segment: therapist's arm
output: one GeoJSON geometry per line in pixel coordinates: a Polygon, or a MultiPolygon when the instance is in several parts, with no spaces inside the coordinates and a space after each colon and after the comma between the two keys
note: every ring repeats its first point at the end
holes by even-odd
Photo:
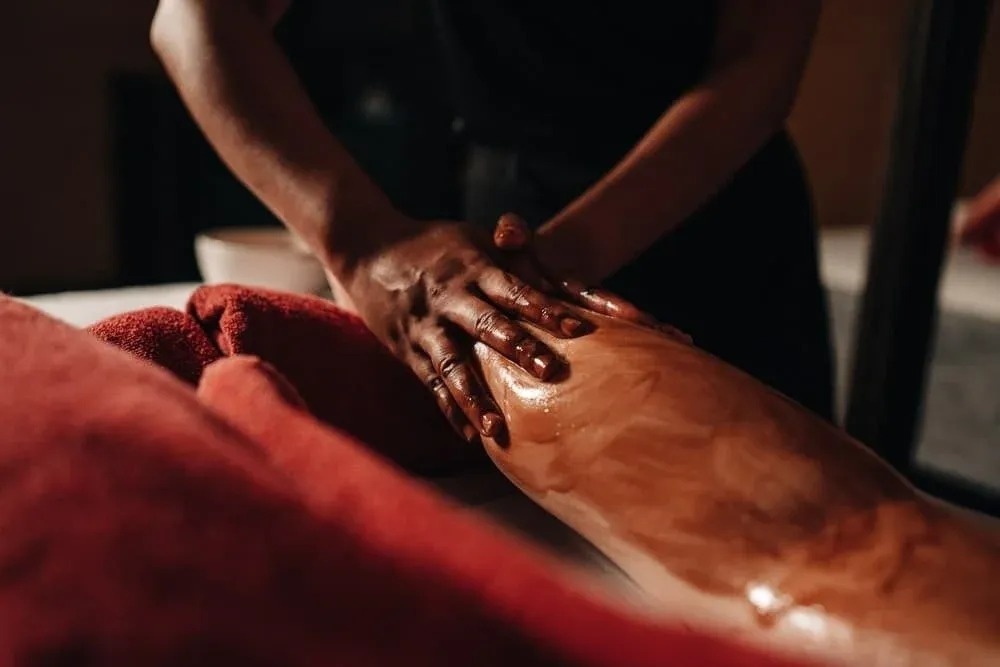
{"type": "Polygon", "coordinates": [[[782,127],[792,107],[810,49],[819,13],[819,0],[724,0],[720,5],[720,19],[710,69],[705,79],[674,103],[615,168],[542,227],[536,239],[537,252],[549,269],[594,284],[608,278],[677,226],[723,186],[782,127]]]}
{"type": "Polygon", "coordinates": [[[564,362],[517,320],[523,319],[564,337],[583,334],[584,326],[572,310],[496,265],[487,239],[481,239],[470,225],[449,221],[417,221],[401,213],[365,174],[323,122],[271,34],[273,26],[290,4],[287,0],[160,0],[151,30],[151,42],[194,119],[231,171],[280,219],[305,241],[349,295],[366,324],[426,385],[457,431],[471,441],[477,434],[495,436],[505,427],[502,417],[472,365],[472,342],[481,341],[540,379],[550,380],[560,372],[564,362]]]}
{"type": "Polygon", "coordinates": [[[467,226],[443,222],[420,222],[403,215],[365,174],[325,125],[270,32],[289,2],[271,0],[160,0],[151,30],[151,42],[192,115],[227,166],[280,219],[307,243],[331,274],[344,286],[367,325],[427,386],[456,430],[469,441],[480,435],[496,435],[504,426],[502,417],[470,363],[471,340],[481,340],[544,380],[559,370],[559,360],[541,342],[506,315],[510,313],[559,331],[580,328],[572,313],[503,272],[475,240],[467,226]],[[455,334],[461,327],[468,335],[455,334]]]}
{"type": "MultiPolygon", "coordinates": [[[[232,172],[287,226],[297,232],[347,292],[366,324],[427,386],[456,430],[470,441],[478,434],[496,437],[504,427],[503,419],[472,364],[472,342],[484,343],[542,380],[551,380],[563,370],[564,361],[518,321],[528,321],[559,336],[581,335],[587,328],[567,306],[499,266],[488,242],[472,226],[452,221],[416,221],[397,210],[326,127],[270,32],[289,4],[286,0],[160,0],[151,31],[152,44],[198,125],[232,172]]],[[[591,307],[639,322],[645,317],[613,295],[586,293],[591,307]]]]}
{"type": "Polygon", "coordinates": [[[404,224],[385,196],[365,175],[323,123],[272,35],[272,29],[291,4],[290,0],[160,0],[151,29],[152,45],[190,112],[227,166],[276,216],[303,238],[327,266],[338,271],[350,263],[353,257],[368,253],[378,227],[404,224]]]}

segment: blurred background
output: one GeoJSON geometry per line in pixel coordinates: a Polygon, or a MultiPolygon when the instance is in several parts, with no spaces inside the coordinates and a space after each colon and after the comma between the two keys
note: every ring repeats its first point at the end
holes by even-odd
{"type": "MultiPolygon", "coordinates": [[[[0,290],[22,295],[71,290],[198,280],[191,241],[199,229],[277,223],[222,167],[191,122],[151,54],[148,35],[155,0],[101,0],[93,3],[34,0],[7,5],[0,28],[2,92],[0,96],[0,201],[4,202],[0,251],[0,290]]],[[[373,0],[359,3],[298,0],[280,28],[280,37],[321,112],[356,157],[402,208],[417,216],[456,215],[462,155],[461,123],[451,114],[430,29],[426,2],[373,0]]],[[[912,3],[907,0],[838,0],[826,3],[812,57],[790,125],[808,166],[823,234],[823,271],[831,296],[843,388],[865,272],[869,229],[880,213],[912,3]]],[[[969,256],[949,256],[941,292],[941,310],[917,455],[925,464],[1000,490],[1000,269],[969,256]]],[[[994,9],[989,20],[973,102],[971,122],[958,196],[972,196],[1000,173],[1000,11],[994,9]]]]}

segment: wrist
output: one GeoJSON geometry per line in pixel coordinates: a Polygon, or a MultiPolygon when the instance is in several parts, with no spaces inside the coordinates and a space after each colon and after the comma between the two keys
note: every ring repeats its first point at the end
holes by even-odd
{"type": "Polygon", "coordinates": [[[326,268],[327,272],[345,285],[351,284],[358,270],[367,260],[411,230],[415,222],[392,205],[388,198],[364,178],[362,183],[353,184],[341,182],[332,185],[324,199],[327,203],[323,207],[313,238],[308,241],[314,252],[326,268]]]}

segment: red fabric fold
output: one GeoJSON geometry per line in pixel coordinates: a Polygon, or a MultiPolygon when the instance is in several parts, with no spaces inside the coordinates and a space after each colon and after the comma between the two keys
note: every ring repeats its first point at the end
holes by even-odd
{"type": "Polygon", "coordinates": [[[200,287],[191,297],[186,313],[168,308],[150,308],[108,318],[88,329],[93,335],[142,359],[159,364],[190,384],[196,384],[204,367],[225,355],[248,354],[263,358],[289,380],[316,418],[353,436],[408,470],[424,473],[440,473],[477,465],[490,465],[480,447],[468,445],[454,434],[430,395],[410,371],[387,351],[360,319],[319,298],[230,285],[200,287]]]}
{"type": "Polygon", "coordinates": [[[83,664],[98,666],[157,665],[596,665],[778,665],[778,661],[703,634],[638,621],[579,594],[553,568],[553,564],[520,541],[457,509],[350,438],[311,419],[290,383],[257,360],[237,357],[216,362],[201,376],[200,398],[180,380],[13,300],[0,298],[0,395],[0,657],[0,665],[83,664]]]}
{"type": "Polygon", "coordinates": [[[107,318],[91,326],[88,330],[95,336],[132,354],[137,357],[163,366],[188,383],[197,384],[204,367],[222,357],[221,353],[209,339],[199,323],[186,313],[168,307],[154,307],[107,318]]]}
{"type": "Polygon", "coordinates": [[[230,285],[200,287],[190,298],[188,311],[225,355],[246,354],[260,357],[276,368],[296,389],[316,418],[349,434],[408,469],[422,472],[443,471],[486,460],[479,447],[468,445],[455,435],[431,396],[412,373],[377,340],[358,317],[336,307],[332,302],[315,297],[230,285]]]}

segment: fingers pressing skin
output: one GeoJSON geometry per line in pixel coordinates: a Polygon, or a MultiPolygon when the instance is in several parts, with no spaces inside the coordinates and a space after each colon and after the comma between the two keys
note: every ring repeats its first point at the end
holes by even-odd
{"type": "Polygon", "coordinates": [[[475,339],[481,341],[540,379],[549,380],[563,368],[562,361],[546,346],[530,334],[522,327],[514,323],[493,307],[469,293],[441,300],[439,311],[442,316],[462,329],[475,339]]]}
{"type": "Polygon", "coordinates": [[[560,336],[573,336],[582,333],[583,322],[572,313],[569,308],[550,298],[517,277],[496,268],[486,269],[480,276],[477,284],[487,298],[508,312],[544,328],[560,336]]]}
{"type": "Polygon", "coordinates": [[[560,286],[566,294],[581,305],[595,312],[612,317],[648,325],[655,325],[656,321],[626,300],[612,293],[602,289],[589,287],[575,279],[564,279],[560,281],[560,286]]]}
{"type": "MultiPolygon", "coordinates": [[[[506,213],[500,217],[494,231],[494,244],[498,249],[511,252],[519,252],[523,257],[518,267],[518,273],[523,275],[527,282],[546,292],[556,291],[552,286],[557,283],[559,290],[575,303],[595,312],[614,318],[623,319],[652,328],[686,345],[692,342],[692,338],[673,326],[661,323],[626,300],[606,290],[587,287],[578,281],[568,279],[556,280],[548,276],[531,251],[530,244],[533,234],[522,217],[512,213],[506,213]]],[[[481,279],[480,286],[488,296],[502,306],[526,319],[557,333],[561,332],[570,335],[584,333],[582,322],[570,314],[572,334],[563,327],[557,332],[548,321],[541,322],[533,317],[540,314],[539,307],[540,301],[533,295],[529,296],[527,307],[532,310],[526,311],[524,303],[519,307],[511,307],[504,304],[495,292],[488,290],[481,279]]],[[[497,276],[489,276],[491,288],[496,289],[502,287],[497,276]]],[[[539,294],[541,298],[553,305],[557,302],[539,294]]],[[[507,290],[514,289],[508,282],[507,290]]]]}
{"type": "Polygon", "coordinates": [[[662,323],[651,315],[641,310],[628,301],[608,291],[598,288],[590,288],[576,280],[563,280],[561,284],[563,291],[573,300],[583,306],[598,313],[617,319],[621,319],[652,328],[682,343],[690,344],[694,341],[690,336],[671,325],[662,323]]]}
{"type": "MultiPolygon", "coordinates": [[[[591,310],[611,317],[620,318],[639,323],[656,326],[656,322],[624,299],[604,290],[589,288],[578,281],[570,279],[553,280],[546,276],[549,282],[557,284],[562,292],[571,297],[574,301],[591,310]]],[[[531,230],[520,216],[512,213],[506,213],[500,217],[494,231],[494,242],[497,247],[503,250],[513,251],[522,250],[530,253],[531,230]]],[[[545,272],[539,267],[543,276],[545,272]]]]}
{"type": "Polygon", "coordinates": [[[435,325],[427,325],[417,335],[416,342],[424,351],[432,364],[435,374],[442,380],[448,391],[469,422],[484,436],[495,437],[503,430],[503,419],[498,409],[491,399],[468,361],[460,352],[458,347],[442,327],[435,325]]]}
{"type": "Polygon", "coordinates": [[[479,431],[471,425],[451,394],[445,382],[437,372],[429,358],[417,350],[410,350],[406,355],[406,360],[411,369],[421,381],[433,394],[440,409],[456,432],[467,442],[473,442],[479,431]]]}
{"type": "Polygon", "coordinates": [[[504,259],[508,270],[544,294],[559,294],[560,290],[551,282],[535,256],[529,251],[513,251],[504,259]]]}

